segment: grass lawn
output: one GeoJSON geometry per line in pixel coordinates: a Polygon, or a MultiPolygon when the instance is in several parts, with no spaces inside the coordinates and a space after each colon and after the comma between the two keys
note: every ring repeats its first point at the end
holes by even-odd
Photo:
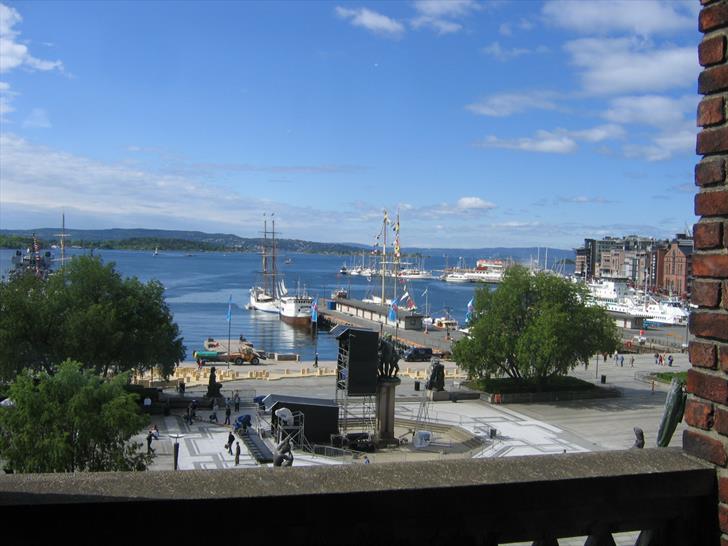
{"type": "Polygon", "coordinates": [[[687,371],[680,372],[661,372],[653,374],[652,375],[655,379],[661,382],[670,384],[672,380],[675,376],[684,383],[688,382],[687,381],[687,371]]]}
{"type": "Polygon", "coordinates": [[[580,391],[598,388],[595,384],[572,377],[568,376],[553,377],[546,385],[539,385],[534,381],[509,378],[485,379],[471,381],[465,384],[474,389],[494,394],[526,393],[533,392],[551,392],[580,391]]]}

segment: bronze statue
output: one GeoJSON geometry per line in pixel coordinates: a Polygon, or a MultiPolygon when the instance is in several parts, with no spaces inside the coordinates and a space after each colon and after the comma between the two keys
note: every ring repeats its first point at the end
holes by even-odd
{"type": "Polygon", "coordinates": [[[211,369],[206,397],[209,398],[217,398],[221,396],[220,392],[222,387],[221,383],[216,382],[216,368],[212,367],[211,369]]]}
{"type": "Polygon", "coordinates": [[[273,463],[274,467],[280,467],[285,466],[289,467],[292,466],[294,458],[291,449],[289,438],[287,435],[286,438],[277,445],[273,463]]]}
{"type": "Polygon", "coordinates": [[[425,385],[426,390],[439,391],[444,391],[444,365],[440,363],[439,359],[433,358],[429,367],[429,377],[425,385]]]}
{"type": "Polygon", "coordinates": [[[379,361],[378,372],[379,378],[397,378],[399,367],[398,363],[401,356],[398,351],[389,335],[386,335],[379,339],[379,361]]]}

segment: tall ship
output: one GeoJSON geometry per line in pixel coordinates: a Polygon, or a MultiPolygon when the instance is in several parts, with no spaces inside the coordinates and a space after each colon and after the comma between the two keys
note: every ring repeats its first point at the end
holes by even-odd
{"type": "Polygon", "coordinates": [[[34,233],[32,237],[32,243],[31,247],[27,248],[24,255],[19,249],[11,259],[12,268],[8,271],[8,281],[26,274],[31,274],[42,279],[47,279],[51,272],[52,256],[50,251],[43,252],[39,241],[34,233]]]}
{"type": "Polygon", "coordinates": [[[284,322],[295,325],[309,325],[311,320],[311,309],[313,298],[300,290],[294,295],[289,294],[282,275],[277,268],[277,253],[275,237],[275,219],[271,220],[272,229],[268,238],[267,218],[264,222],[264,233],[263,246],[261,254],[262,260],[262,284],[251,287],[249,308],[265,312],[278,314],[284,322]]]}
{"type": "Polygon", "coordinates": [[[261,255],[262,260],[261,283],[253,286],[250,290],[249,303],[248,308],[255,310],[272,313],[279,313],[278,274],[276,264],[275,229],[275,219],[272,220],[272,230],[270,239],[268,238],[267,221],[267,217],[264,221],[264,234],[261,255]]]}

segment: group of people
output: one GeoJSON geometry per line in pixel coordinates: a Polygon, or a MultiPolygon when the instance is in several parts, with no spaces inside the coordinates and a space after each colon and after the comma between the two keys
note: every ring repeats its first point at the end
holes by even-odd
{"type": "MultiPolygon", "coordinates": [[[[225,416],[224,425],[231,425],[231,416],[234,406],[234,411],[237,413],[240,409],[240,397],[238,391],[235,391],[232,398],[228,397],[225,402],[225,416]]],[[[215,400],[212,407],[212,411],[209,417],[210,422],[218,423],[217,411],[219,410],[217,400],[215,400]]]]}
{"type": "MultiPolygon", "coordinates": [[[[672,354],[661,354],[657,351],[654,355],[655,361],[655,365],[666,366],[672,367],[674,360],[672,354]]],[[[617,351],[612,355],[616,366],[624,367],[625,355],[621,354],[617,351]]],[[[629,366],[634,368],[635,357],[632,353],[629,357],[629,366]]],[[[609,354],[605,353],[602,356],[606,364],[609,358],[609,354]]],[[[585,370],[588,369],[588,361],[584,362],[585,370]]],[[[599,360],[599,354],[597,354],[597,360],[599,360]]]]}
{"type": "Polygon", "coordinates": [[[673,356],[670,354],[666,356],[662,354],[656,352],[654,356],[656,365],[672,367],[673,363],[673,356]]]}

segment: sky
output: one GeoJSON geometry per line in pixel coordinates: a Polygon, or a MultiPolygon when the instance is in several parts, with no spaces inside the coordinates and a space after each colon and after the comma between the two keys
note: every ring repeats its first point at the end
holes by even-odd
{"type": "Polygon", "coordinates": [[[0,229],[58,227],[64,212],[67,227],[78,229],[127,228],[184,229],[259,237],[265,215],[273,214],[281,237],[327,242],[375,243],[385,208],[393,216],[399,211],[402,246],[469,248],[504,246],[579,247],[585,238],[631,234],[668,238],[694,224],[693,206],[697,93],[698,1],[455,0],[292,2],[67,2],[0,2],[0,229]]]}

